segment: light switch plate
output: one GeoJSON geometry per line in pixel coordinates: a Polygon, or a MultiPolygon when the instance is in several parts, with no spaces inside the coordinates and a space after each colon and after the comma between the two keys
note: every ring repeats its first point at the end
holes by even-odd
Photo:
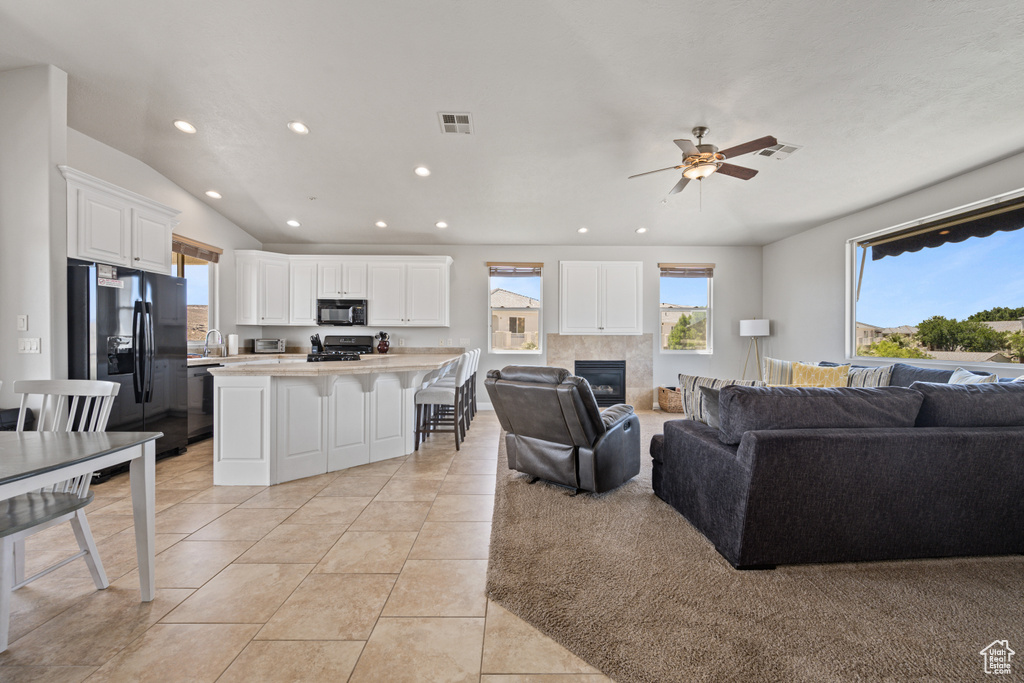
{"type": "Polygon", "coordinates": [[[28,331],[28,316],[23,314],[17,315],[17,331],[28,331]]]}
{"type": "Polygon", "coordinates": [[[468,338],[460,338],[460,345],[465,347],[466,346],[470,345],[472,339],[468,338]]]}
{"type": "Polygon", "coordinates": [[[37,354],[41,353],[40,347],[41,345],[41,339],[37,338],[18,338],[18,353],[27,354],[37,354]]]}

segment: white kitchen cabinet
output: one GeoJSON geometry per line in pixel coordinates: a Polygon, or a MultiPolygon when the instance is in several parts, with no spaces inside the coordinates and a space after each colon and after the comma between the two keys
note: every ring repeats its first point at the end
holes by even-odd
{"type": "Polygon", "coordinates": [[[135,193],[66,166],[59,166],[67,182],[68,238],[68,257],[167,274],[171,272],[171,245],[173,228],[178,224],[178,211],[135,193]]]}
{"type": "Polygon", "coordinates": [[[560,285],[559,330],[561,334],[636,335],[643,333],[642,310],[642,262],[631,262],[561,261],[560,266],[560,285]]]}
{"type": "Polygon", "coordinates": [[[351,261],[339,258],[334,259],[320,260],[317,265],[317,289],[316,293],[318,298],[341,299],[367,299],[367,266],[365,262],[351,261]]]}
{"type": "Polygon", "coordinates": [[[259,257],[258,252],[244,251],[235,251],[236,281],[236,325],[260,325],[258,318],[259,274],[259,257]]]}
{"type": "Polygon", "coordinates": [[[449,327],[449,278],[451,261],[450,257],[424,257],[418,260],[374,261],[368,262],[368,321],[371,326],[400,326],[449,327]]]}
{"type": "Polygon", "coordinates": [[[289,313],[289,322],[294,325],[316,325],[317,319],[316,301],[317,297],[318,263],[314,260],[299,258],[294,258],[290,260],[289,291],[290,300],[289,313]]]}
{"type": "Polygon", "coordinates": [[[287,257],[265,254],[259,258],[258,296],[259,325],[289,325],[289,261],[287,257]]]}

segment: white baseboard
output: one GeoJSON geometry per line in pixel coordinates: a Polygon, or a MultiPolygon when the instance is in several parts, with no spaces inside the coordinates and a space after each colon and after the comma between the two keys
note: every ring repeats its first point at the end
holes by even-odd
{"type": "Polygon", "coordinates": [[[479,410],[484,410],[493,411],[493,406],[489,403],[478,402],[477,406],[479,410]]]}

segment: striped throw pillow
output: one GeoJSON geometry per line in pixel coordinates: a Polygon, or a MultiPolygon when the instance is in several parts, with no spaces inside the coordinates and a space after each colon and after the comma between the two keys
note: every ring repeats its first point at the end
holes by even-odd
{"type": "Polygon", "coordinates": [[[689,419],[708,424],[709,416],[699,387],[719,388],[730,385],[753,386],[765,386],[765,382],[757,380],[742,380],[720,379],[680,374],[678,378],[683,412],[689,419]]]}
{"type": "Polygon", "coordinates": [[[793,362],[766,357],[763,360],[763,373],[764,381],[770,385],[788,385],[792,383],[793,362]]]}
{"type": "Polygon", "coordinates": [[[857,368],[851,367],[848,376],[848,387],[870,387],[889,386],[893,367],[892,365],[870,368],[857,368]]]}

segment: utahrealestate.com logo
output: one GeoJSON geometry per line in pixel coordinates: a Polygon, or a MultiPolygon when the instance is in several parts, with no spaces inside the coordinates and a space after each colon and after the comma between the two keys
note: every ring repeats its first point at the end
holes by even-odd
{"type": "Polygon", "coordinates": [[[991,643],[980,651],[980,653],[984,660],[984,673],[989,674],[1011,674],[1011,659],[1015,652],[1009,648],[1008,640],[996,640],[991,643]]]}

